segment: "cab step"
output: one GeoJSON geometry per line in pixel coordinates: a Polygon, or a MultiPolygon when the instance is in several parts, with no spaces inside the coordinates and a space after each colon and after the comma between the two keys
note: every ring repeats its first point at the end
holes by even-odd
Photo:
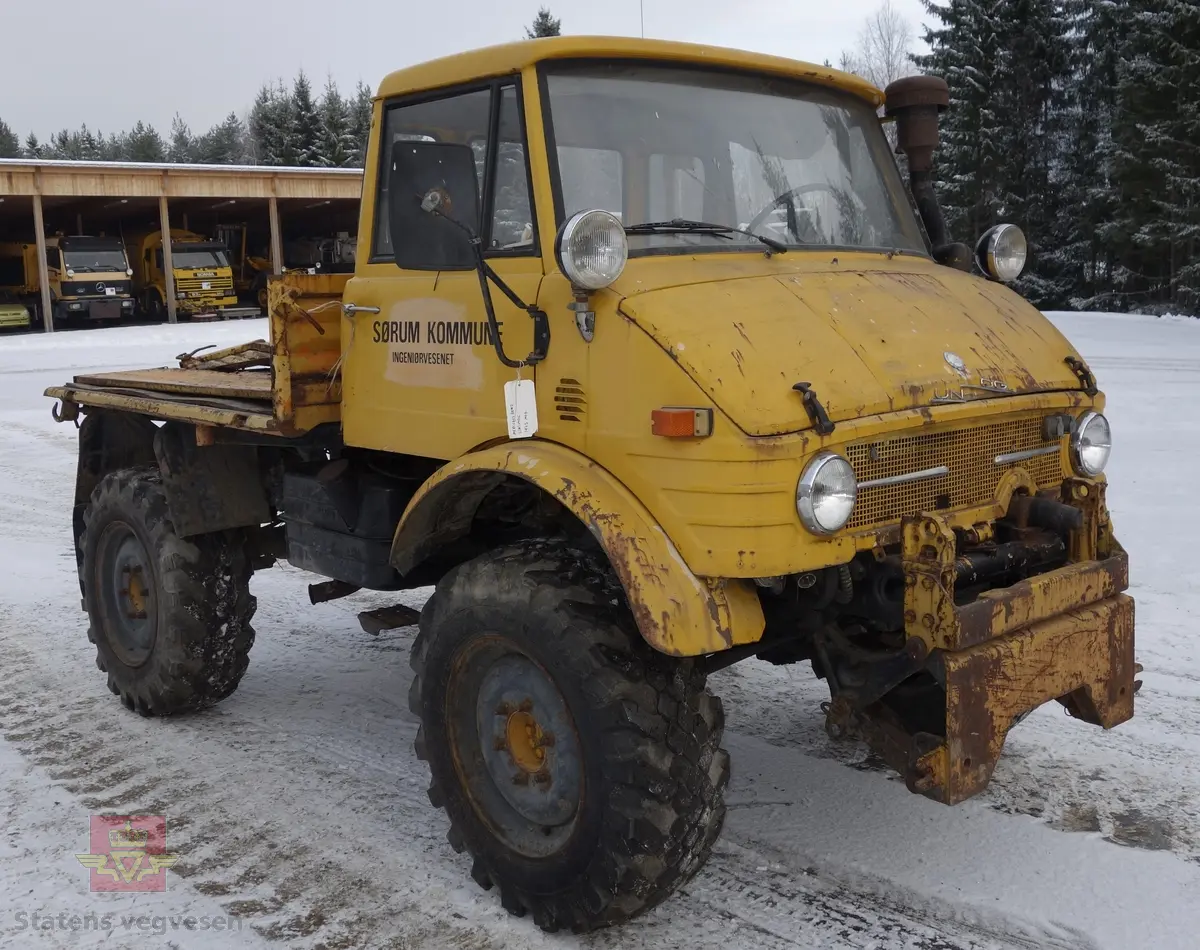
{"type": "Polygon", "coordinates": [[[358,617],[363,630],[372,635],[379,635],[382,631],[417,625],[420,618],[420,611],[402,604],[361,612],[358,617]]]}

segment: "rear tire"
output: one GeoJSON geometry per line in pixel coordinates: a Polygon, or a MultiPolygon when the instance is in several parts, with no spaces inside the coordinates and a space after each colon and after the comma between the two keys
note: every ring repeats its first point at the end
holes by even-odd
{"type": "Polygon", "coordinates": [[[257,304],[263,315],[268,315],[268,282],[266,273],[259,273],[254,279],[251,285],[251,292],[257,304]]]}
{"type": "Polygon", "coordinates": [[[703,867],[722,828],[730,759],[719,746],[724,726],[721,702],[707,692],[700,662],[657,654],[640,636],[617,580],[601,557],[554,542],[533,541],[491,552],[448,573],[424,608],[412,656],[411,710],[421,719],[415,752],[431,766],[430,801],[449,815],[449,844],[473,857],[472,877],[486,889],[498,886],[502,906],[517,917],[530,912],[541,929],[585,931],[622,922],[656,906],[703,867]]]}
{"type": "Polygon", "coordinates": [[[255,632],[250,624],[257,602],[248,591],[252,571],[240,536],[233,531],[181,539],[174,532],[157,468],[122,469],[104,477],[94,491],[84,515],[84,532],[81,539],[84,600],[90,619],[89,638],[97,647],[97,667],[108,674],[108,685],[127,707],[146,715],[164,715],[204,708],[232,695],[246,670],[255,632]]]}

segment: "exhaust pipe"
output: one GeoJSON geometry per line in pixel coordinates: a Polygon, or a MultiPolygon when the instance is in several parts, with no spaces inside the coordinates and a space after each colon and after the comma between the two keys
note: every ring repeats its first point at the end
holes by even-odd
{"type": "Polygon", "coordinates": [[[885,89],[885,115],[895,119],[897,127],[897,150],[907,156],[910,178],[910,190],[933,247],[933,256],[938,263],[970,272],[972,255],[966,244],[952,242],[936,196],[932,173],[933,154],[938,144],[939,113],[949,107],[949,91],[945,80],[935,76],[911,76],[894,81],[885,89]]]}

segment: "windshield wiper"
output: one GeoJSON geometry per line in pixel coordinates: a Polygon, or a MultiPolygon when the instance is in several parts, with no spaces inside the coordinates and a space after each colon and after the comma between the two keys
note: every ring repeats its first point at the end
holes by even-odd
{"type": "Polygon", "coordinates": [[[775,253],[785,253],[789,247],[781,242],[742,228],[694,220],[676,218],[667,221],[657,222],[648,222],[627,226],[623,229],[628,234],[679,233],[699,233],[725,237],[729,237],[736,232],[756,239],[775,253]]]}

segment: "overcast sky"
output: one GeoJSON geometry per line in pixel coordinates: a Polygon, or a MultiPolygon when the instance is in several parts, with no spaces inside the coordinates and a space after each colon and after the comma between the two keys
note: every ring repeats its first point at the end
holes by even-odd
{"type": "MultiPolygon", "coordinates": [[[[539,7],[539,0],[103,0],[57,0],[51,3],[3,3],[3,81],[0,85],[0,115],[23,139],[31,129],[44,139],[56,130],[86,123],[106,133],[127,128],[142,118],[166,134],[177,111],[195,132],[202,132],[232,111],[245,112],[262,82],[292,78],[302,66],[319,89],[330,74],[345,93],[361,78],[374,89],[387,72],[438,56],[520,38],[539,7]]],[[[827,59],[836,64],[841,51],[852,46],[862,23],[880,0],[644,0],[645,36],[734,47],[819,62],[827,59]]],[[[637,35],[640,29],[638,0],[544,0],[568,34],[637,35]]],[[[920,0],[893,0],[910,20],[919,39],[922,14],[920,0]]]]}

